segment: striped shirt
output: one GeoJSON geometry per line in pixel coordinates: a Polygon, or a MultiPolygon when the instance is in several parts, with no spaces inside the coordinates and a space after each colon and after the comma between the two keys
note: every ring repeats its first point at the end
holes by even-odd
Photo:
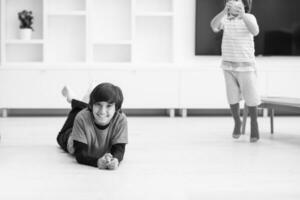
{"type": "MultiPolygon", "coordinates": [[[[255,62],[254,49],[254,37],[249,31],[244,22],[241,18],[237,18],[229,19],[228,17],[224,17],[222,21],[223,36],[222,41],[222,55],[223,61],[236,62],[253,63],[255,62]]],[[[247,15],[251,15],[251,20],[255,20],[253,22],[257,24],[256,19],[253,15],[249,14],[247,15]]]]}

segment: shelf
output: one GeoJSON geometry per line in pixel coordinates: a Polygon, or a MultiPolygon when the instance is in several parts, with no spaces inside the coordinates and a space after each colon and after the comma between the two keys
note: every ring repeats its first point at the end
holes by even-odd
{"type": "Polygon", "coordinates": [[[52,12],[48,12],[48,14],[47,12],[48,16],[84,16],[86,15],[86,11],[56,11],[52,12]]]}
{"type": "Polygon", "coordinates": [[[173,9],[173,5],[172,1],[174,0],[137,0],[136,3],[136,9],[138,13],[141,12],[171,12],[173,9]]]}
{"type": "Polygon", "coordinates": [[[86,52],[86,28],[85,17],[79,16],[68,16],[62,17],[56,16],[52,16],[48,18],[48,34],[46,51],[47,57],[47,62],[53,61],[58,62],[86,62],[85,50],[86,52]]]}
{"type": "Polygon", "coordinates": [[[168,17],[172,17],[173,15],[173,13],[171,12],[142,12],[140,13],[136,13],[136,16],[139,17],[161,17],[165,16],[168,17]]]}
{"type": "Polygon", "coordinates": [[[93,50],[93,61],[96,62],[130,62],[131,60],[131,46],[126,44],[100,44],[98,45],[94,45],[93,50]]]}
{"type": "Polygon", "coordinates": [[[86,9],[86,0],[48,0],[47,3],[47,10],[49,13],[64,12],[68,13],[69,12],[85,11],[86,9]]]}
{"type": "Polygon", "coordinates": [[[133,55],[133,62],[172,62],[173,58],[172,50],[173,48],[173,40],[172,35],[173,29],[172,22],[172,18],[160,17],[140,17],[136,19],[135,43],[133,55]]]}
{"type": "Polygon", "coordinates": [[[43,44],[44,42],[44,41],[40,39],[24,40],[14,39],[13,39],[6,41],[6,43],[7,45],[12,44],[43,44]]]}
{"type": "Polygon", "coordinates": [[[93,24],[91,27],[92,41],[115,40],[131,40],[132,36],[132,32],[131,31],[132,27],[131,10],[131,0],[93,0],[93,6],[91,14],[91,20],[93,24]]]}
{"type": "Polygon", "coordinates": [[[26,44],[28,45],[20,44],[10,44],[6,45],[6,62],[8,63],[13,62],[11,63],[24,62],[42,62],[43,60],[43,46],[40,44],[26,44]]]}
{"type": "Polygon", "coordinates": [[[33,27],[34,31],[32,33],[32,38],[37,39],[42,39],[43,37],[43,6],[43,0],[6,0],[5,3],[5,19],[4,21],[7,26],[6,27],[5,35],[7,40],[16,39],[20,38],[19,37],[19,27],[20,23],[18,17],[18,12],[19,12],[25,9],[28,10],[32,11],[34,19],[33,23],[33,27]]]}
{"type": "Polygon", "coordinates": [[[173,0],[0,0],[2,4],[2,26],[5,29],[1,31],[1,54],[0,64],[8,65],[16,63],[16,65],[37,63],[48,67],[52,65],[61,65],[64,69],[70,63],[77,65],[91,65],[122,64],[127,64],[132,65],[138,63],[143,63],[142,65],[161,63],[167,64],[173,62],[173,19],[174,15],[173,6],[173,0]],[[17,12],[25,9],[33,11],[34,21],[34,29],[31,40],[19,40],[19,21],[17,17],[17,12]]]}
{"type": "Polygon", "coordinates": [[[4,65],[1,69],[6,70],[4,71],[13,70],[33,70],[31,69],[38,70],[45,70],[45,68],[41,68],[41,66],[43,63],[43,61],[10,61],[4,65]]]}
{"type": "Polygon", "coordinates": [[[132,43],[132,41],[128,40],[117,40],[113,41],[115,40],[108,41],[110,40],[107,40],[103,41],[95,41],[93,42],[95,46],[96,45],[131,45],[132,43]]]}

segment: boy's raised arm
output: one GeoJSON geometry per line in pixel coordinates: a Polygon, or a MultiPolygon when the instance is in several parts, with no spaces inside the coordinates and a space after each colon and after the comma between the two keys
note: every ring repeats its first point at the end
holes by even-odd
{"type": "Polygon", "coordinates": [[[259,27],[257,23],[256,19],[253,15],[249,14],[245,14],[241,16],[243,17],[242,18],[246,26],[251,33],[255,36],[257,36],[259,33],[259,27]]]}
{"type": "Polygon", "coordinates": [[[225,8],[224,10],[217,14],[212,20],[210,24],[213,31],[215,32],[219,32],[222,28],[221,29],[222,25],[222,21],[223,17],[227,15],[227,12],[225,8]]]}

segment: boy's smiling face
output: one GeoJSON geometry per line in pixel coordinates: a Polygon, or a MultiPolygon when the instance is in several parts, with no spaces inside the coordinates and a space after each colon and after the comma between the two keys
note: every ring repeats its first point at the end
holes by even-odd
{"type": "Polygon", "coordinates": [[[93,104],[93,110],[92,108],[94,119],[95,119],[95,123],[101,126],[105,126],[106,125],[110,122],[114,115],[116,110],[115,103],[111,103],[103,101],[99,102],[95,102],[97,103],[93,104]]]}

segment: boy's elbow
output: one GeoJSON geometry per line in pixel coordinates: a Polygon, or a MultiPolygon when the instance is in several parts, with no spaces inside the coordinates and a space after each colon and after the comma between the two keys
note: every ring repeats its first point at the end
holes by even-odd
{"type": "Polygon", "coordinates": [[[258,35],[260,31],[259,32],[259,27],[257,26],[253,28],[253,33],[251,33],[255,36],[257,36],[258,35]]]}
{"type": "Polygon", "coordinates": [[[85,164],[85,163],[81,156],[75,156],[75,160],[76,158],[77,163],[81,164],[85,164]]]}
{"type": "Polygon", "coordinates": [[[259,34],[259,30],[255,30],[253,33],[254,36],[257,36],[259,34]]]}
{"type": "Polygon", "coordinates": [[[214,33],[216,33],[220,31],[220,29],[215,26],[212,24],[211,23],[211,28],[214,33]]]}
{"type": "Polygon", "coordinates": [[[88,164],[87,160],[84,158],[85,157],[80,154],[76,154],[78,155],[75,155],[75,158],[78,164],[83,164],[84,165],[88,164]]]}
{"type": "Polygon", "coordinates": [[[217,28],[216,28],[212,28],[212,31],[215,33],[217,33],[221,30],[217,28]]]}
{"type": "Polygon", "coordinates": [[[213,32],[216,32],[217,30],[212,21],[210,24],[210,26],[213,32]]]}

